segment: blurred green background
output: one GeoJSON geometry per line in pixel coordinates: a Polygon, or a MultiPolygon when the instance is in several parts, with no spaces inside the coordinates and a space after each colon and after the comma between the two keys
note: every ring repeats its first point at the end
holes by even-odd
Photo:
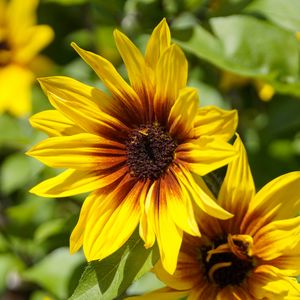
{"type": "MultiPolygon", "coordinates": [[[[78,56],[70,46],[72,40],[81,46],[102,55],[114,63],[122,75],[126,77],[126,71],[114,44],[112,32],[116,27],[125,33],[143,50],[150,33],[164,16],[171,27],[173,40],[183,48],[189,60],[189,85],[199,88],[201,105],[216,105],[225,109],[238,108],[239,118],[238,131],[246,145],[257,189],[272,179],[287,172],[300,169],[300,64],[299,59],[300,33],[300,0],[294,0],[158,0],[42,0],[38,8],[38,23],[51,25],[55,32],[55,39],[43,53],[53,61],[53,68],[47,75],[64,75],[101,88],[101,83],[93,72],[78,56]]],[[[24,155],[25,151],[45,136],[31,128],[26,117],[19,119],[4,113],[0,118],[0,298],[7,300],[34,300],[67,299],[71,296],[86,265],[82,253],[69,256],[68,239],[77,219],[84,196],[60,199],[45,199],[29,194],[28,190],[42,180],[57,174],[59,170],[50,169],[24,155]]],[[[51,108],[48,101],[37,84],[33,88],[33,113],[51,108]]],[[[159,284],[148,274],[130,288],[129,293],[140,293],[159,284]]]]}

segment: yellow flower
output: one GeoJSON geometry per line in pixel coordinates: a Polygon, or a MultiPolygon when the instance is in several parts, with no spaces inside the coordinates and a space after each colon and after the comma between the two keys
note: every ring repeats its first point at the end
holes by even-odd
{"type": "Polygon", "coordinates": [[[235,132],[237,121],[236,111],[226,111],[213,107],[198,108],[198,97],[195,88],[186,87],[187,75],[187,61],[179,47],[170,43],[170,32],[167,24],[164,19],[154,30],[148,43],[145,58],[125,35],[118,31],[114,32],[115,41],[126,66],[131,86],[121,77],[111,63],[104,58],[73,45],[82,58],[93,68],[109,91],[111,95],[67,77],[52,77],[39,80],[55,110],[41,112],[31,118],[32,126],[46,131],[51,137],[35,146],[28,154],[52,167],[69,168],[65,172],[36,186],[31,192],[47,197],[63,197],[93,191],[84,202],[78,222],[70,238],[70,246],[72,254],[82,246],[88,260],[98,260],[110,255],[126,242],[139,223],[139,234],[145,242],[145,247],[151,247],[157,239],[164,267],[171,273],[175,270],[178,254],[182,240],[183,231],[196,236],[200,235],[194,216],[193,203],[212,216],[224,219],[232,216],[213,201],[205,191],[205,185],[200,176],[204,175],[226,164],[236,156],[233,146],[226,142],[235,132]]]}
{"type": "Polygon", "coordinates": [[[137,299],[145,300],[156,299],[165,300],[180,299],[187,296],[188,300],[204,299],[211,300],[276,300],[285,300],[300,299],[300,287],[294,277],[300,274],[300,216],[295,216],[300,207],[300,172],[292,172],[277,178],[269,183],[256,193],[245,150],[240,139],[238,137],[233,145],[240,151],[241,155],[230,163],[218,197],[218,204],[235,214],[231,220],[218,220],[205,215],[198,211],[197,215],[199,227],[202,233],[201,237],[184,236],[176,270],[173,276],[164,271],[159,261],[153,271],[168,286],[140,297],[129,298],[132,300],[137,299]]]}
{"type": "Polygon", "coordinates": [[[275,93],[275,89],[274,88],[271,84],[264,81],[260,79],[258,79],[242,76],[226,71],[222,72],[220,84],[220,88],[224,91],[227,92],[233,89],[234,88],[238,88],[246,86],[249,84],[253,84],[257,92],[258,97],[263,101],[267,102],[271,100],[273,97],[275,93]]]}
{"type": "Polygon", "coordinates": [[[22,116],[31,111],[31,86],[34,79],[34,75],[30,67],[31,64],[35,64],[35,60],[41,61],[36,54],[51,41],[53,37],[53,31],[49,26],[43,25],[36,25],[36,20],[35,11],[38,1],[36,0],[14,0],[8,1],[4,0],[0,0],[0,114],[7,110],[16,116],[22,116]]]}

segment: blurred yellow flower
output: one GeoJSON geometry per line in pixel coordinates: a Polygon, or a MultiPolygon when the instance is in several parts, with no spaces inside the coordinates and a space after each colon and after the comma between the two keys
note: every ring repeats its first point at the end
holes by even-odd
{"type": "Polygon", "coordinates": [[[36,18],[35,11],[39,0],[14,0],[8,1],[4,0],[0,0],[0,113],[7,111],[16,116],[21,116],[30,112],[31,108],[31,86],[35,77],[31,69],[31,64],[35,64],[35,60],[39,59],[36,54],[51,41],[53,37],[53,31],[49,26],[43,25],[36,25],[36,18]]]}
{"type": "Polygon", "coordinates": [[[234,213],[234,218],[227,220],[218,220],[205,215],[201,211],[197,212],[199,228],[202,234],[201,238],[184,235],[181,251],[179,255],[177,269],[173,275],[167,274],[159,261],[154,269],[159,279],[166,283],[167,287],[139,297],[128,298],[128,300],[148,300],[157,299],[164,300],[181,299],[186,296],[188,300],[206,299],[211,300],[275,300],[285,300],[300,299],[300,286],[294,276],[300,275],[300,216],[296,216],[300,208],[300,172],[289,173],[275,179],[262,188],[259,192],[255,194],[255,189],[245,150],[240,139],[238,137],[234,145],[241,155],[230,163],[218,197],[218,203],[227,210],[234,213]]]}
{"type": "Polygon", "coordinates": [[[70,238],[71,253],[77,251],[82,245],[88,261],[105,258],[124,244],[139,224],[140,235],[145,242],[145,247],[151,247],[157,239],[161,257],[165,267],[170,273],[175,270],[178,254],[184,231],[196,236],[200,235],[194,216],[193,205],[197,205],[208,214],[224,219],[232,216],[215,203],[205,192],[205,185],[200,176],[227,164],[236,154],[233,146],[226,142],[234,135],[237,124],[237,111],[226,111],[210,106],[198,109],[198,97],[197,90],[186,86],[188,71],[188,64],[183,52],[177,45],[171,45],[169,27],[164,19],[154,30],[147,45],[145,57],[125,35],[116,30],[114,35],[117,46],[126,66],[131,86],[124,80],[110,62],[102,57],[72,45],[81,56],[96,72],[110,92],[110,96],[95,88],[88,86],[70,78],[62,77],[42,78],[40,82],[51,103],[56,110],[41,112],[31,118],[31,124],[53,136],[32,148],[28,154],[38,159],[51,167],[68,168],[65,172],[36,186],[31,192],[47,197],[63,197],[93,191],[84,202],[78,222],[70,238]]]}
{"type": "Polygon", "coordinates": [[[223,71],[225,72],[222,72],[220,84],[220,88],[226,92],[236,87],[243,87],[249,84],[253,84],[255,87],[259,98],[263,101],[267,102],[271,100],[275,93],[275,91],[274,87],[270,84],[262,80],[248,77],[241,76],[227,71],[223,71]]]}

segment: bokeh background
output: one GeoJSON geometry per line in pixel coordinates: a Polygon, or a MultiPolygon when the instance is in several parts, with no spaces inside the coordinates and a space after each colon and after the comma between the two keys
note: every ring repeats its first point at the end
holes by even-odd
{"type": "MultiPolygon", "coordinates": [[[[78,56],[70,46],[72,40],[82,47],[102,55],[111,61],[126,78],[126,72],[113,40],[113,31],[116,27],[125,33],[143,50],[150,33],[165,16],[171,28],[173,40],[183,48],[189,60],[189,85],[199,88],[200,105],[215,105],[227,109],[237,108],[239,115],[239,133],[245,143],[257,189],[272,179],[287,172],[300,169],[300,63],[299,59],[300,33],[300,0],[294,0],[108,0],[41,0],[37,11],[38,23],[51,25],[55,33],[54,41],[42,52],[51,61],[45,75],[60,75],[69,76],[96,87],[104,88],[93,72],[78,56]]],[[[32,111],[29,115],[19,118],[6,113],[0,114],[0,299],[11,300],[33,300],[68,299],[72,294],[86,265],[82,253],[69,256],[68,239],[77,219],[84,196],[59,199],[40,198],[27,192],[38,182],[58,174],[60,170],[49,169],[35,160],[24,155],[27,149],[46,136],[31,128],[27,118],[33,113],[52,108],[36,82],[32,89],[32,111]]],[[[150,289],[160,284],[150,275],[146,275],[129,289],[128,293],[136,294],[150,289]]]]}

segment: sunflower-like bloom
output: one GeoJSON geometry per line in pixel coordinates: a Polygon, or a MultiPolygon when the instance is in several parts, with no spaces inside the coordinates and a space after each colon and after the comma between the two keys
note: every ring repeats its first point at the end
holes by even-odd
{"type": "Polygon", "coordinates": [[[233,146],[242,154],[229,164],[227,172],[218,197],[218,204],[235,214],[231,220],[220,220],[214,219],[197,211],[196,216],[202,234],[201,238],[184,235],[176,271],[172,276],[165,271],[159,261],[153,271],[168,286],[140,297],[133,297],[129,300],[166,299],[170,300],[185,297],[189,300],[205,299],[210,300],[293,300],[300,299],[300,287],[294,276],[300,275],[300,216],[296,216],[300,208],[300,172],[294,172],[286,174],[273,180],[256,193],[245,150],[240,139],[238,137],[233,146]]]}
{"type": "Polygon", "coordinates": [[[39,0],[14,0],[8,1],[4,0],[0,0],[0,113],[8,111],[16,116],[21,116],[31,112],[31,86],[35,77],[32,70],[36,67],[41,68],[41,63],[46,61],[36,54],[49,43],[53,37],[53,31],[49,26],[43,25],[35,25],[36,21],[35,10],[39,0]]]}
{"type": "Polygon", "coordinates": [[[170,43],[170,31],[164,19],[154,30],[147,45],[145,57],[125,35],[118,31],[113,32],[116,43],[127,69],[131,86],[121,77],[111,63],[102,57],[72,45],[82,58],[93,68],[109,91],[111,96],[70,78],[60,77],[45,78],[40,80],[42,86],[56,110],[41,112],[31,118],[32,125],[47,132],[51,137],[35,146],[28,154],[53,167],[68,169],[56,177],[46,180],[32,189],[33,193],[48,197],[63,197],[93,191],[84,202],[78,222],[70,238],[70,247],[72,254],[82,246],[88,261],[101,259],[111,254],[124,244],[138,225],[141,238],[145,241],[145,247],[151,247],[157,239],[164,267],[170,272],[174,272],[182,239],[183,231],[195,236],[201,235],[194,217],[193,203],[214,217],[225,219],[233,216],[220,207],[205,191],[205,186],[200,176],[226,164],[236,156],[235,148],[227,142],[235,132],[237,121],[236,111],[224,111],[214,107],[198,108],[198,97],[195,88],[186,87],[187,75],[187,61],[179,47],[170,43]]]}

